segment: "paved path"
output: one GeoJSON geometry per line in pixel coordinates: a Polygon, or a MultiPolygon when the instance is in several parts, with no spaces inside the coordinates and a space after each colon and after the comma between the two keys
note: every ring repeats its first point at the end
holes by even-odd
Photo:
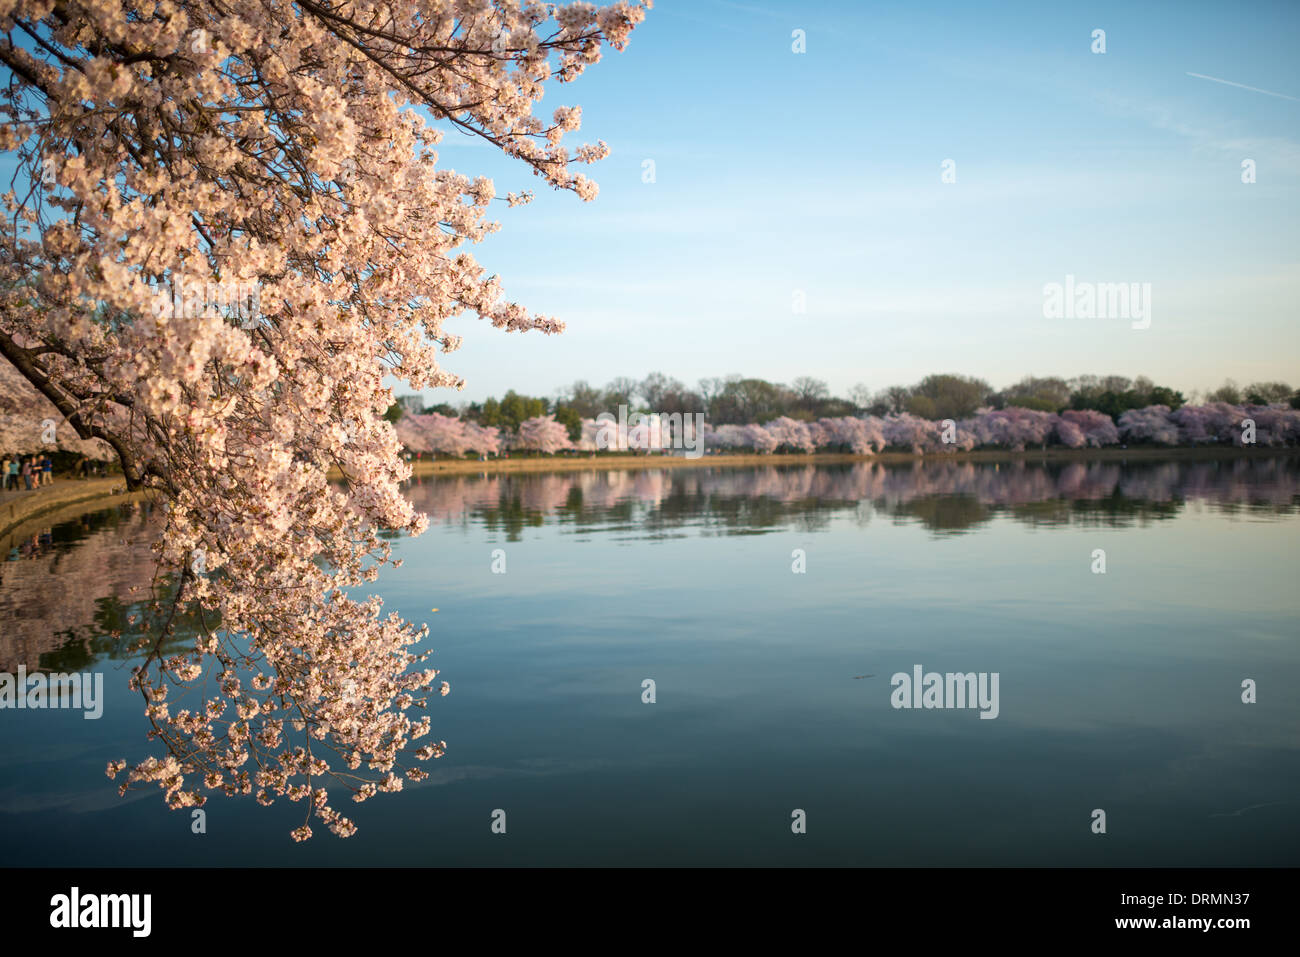
{"type": "Polygon", "coordinates": [[[45,513],[62,509],[67,506],[102,499],[110,500],[115,495],[119,495],[125,491],[125,479],[121,476],[112,476],[104,478],[78,479],[56,478],[52,484],[38,489],[0,492],[0,536],[30,519],[45,513]]]}

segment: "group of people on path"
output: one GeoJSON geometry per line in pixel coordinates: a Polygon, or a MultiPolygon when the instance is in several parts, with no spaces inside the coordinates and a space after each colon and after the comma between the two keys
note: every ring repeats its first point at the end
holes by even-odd
{"type": "Polygon", "coordinates": [[[5,457],[0,463],[0,478],[3,482],[3,491],[31,490],[52,484],[53,478],[53,462],[49,455],[31,455],[23,457],[5,457]]]}

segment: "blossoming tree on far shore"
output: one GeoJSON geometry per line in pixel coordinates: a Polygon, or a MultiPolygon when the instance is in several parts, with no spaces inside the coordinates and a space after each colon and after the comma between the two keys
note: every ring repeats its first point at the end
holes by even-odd
{"type": "Polygon", "coordinates": [[[565,426],[557,421],[553,415],[531,417],[520,424],[518,443],[518,448],[549,454],[559,451],[574,448],[565,426]]]}

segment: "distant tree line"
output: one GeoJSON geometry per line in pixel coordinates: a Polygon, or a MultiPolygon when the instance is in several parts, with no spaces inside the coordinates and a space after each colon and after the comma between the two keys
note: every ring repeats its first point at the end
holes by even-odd
{"type": "MultiPolygon", "coordinates": [[[[968,418],[979,409],[1022,408],[1041,412],[1098,411],[1117,421],[1125,412],[1159,405],[1175,411],[1190,402],[1181,392],[1143,377],[1081,375],[1070,379],[1028,376],[1003,390],[995,390],[983,379],[956,374],[931,374],[912,386],[893,386],[874,392],[859,383],[844,398],[832,395],[825,381],[803,376],[787,384],[736,375],[701,379],[694,388],[656,371],[639,381],[625,377],[615,378],[601,388],[580,379],[549,397],[532,397],[509,390],[503,397],[455,406],[445,403],[425,407],[419,396],[402,396],[387,414],[395,422],[405,413],[439,413],[515,433],[526,420],[550,414],[567,429],[571,440],[578,441],[584,421],[605,412],[616,415],[621,404],[631,412],[704,413],[712,425],[764,424],[781,417],[803,422],[847,416],[907,414],[932,421],[968,418]]],[[[1300,409],[1300,392],[1284,382],[1255,382],[1241,388],[1231,381],[1195,401],[1258,405],[1285,403],[1300,409]]]]}

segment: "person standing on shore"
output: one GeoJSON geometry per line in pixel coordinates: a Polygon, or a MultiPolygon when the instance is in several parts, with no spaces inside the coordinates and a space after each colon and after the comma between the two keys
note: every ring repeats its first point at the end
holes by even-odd
{"type": "Polygon", "coordinates": [[[43,457],[41,464],[41,485],[46,486],[52,485],[53,475],[52,476],[53,464],[52,459],[47,452],[43,457]]]}
{"type": "Polygon", "coordinates": [[[10,460],[8,456],[4,456],[2,461],[0,461],[0,490],[7,491],[9,487],[9,466],[10,460]]]}
{"type": "Polygon", "coordinates": [[[23,459],[21,469],[21,473],[25,487],[25,490],[29,491],[33,489],[33,472],[32,459],[30,456],[23,459]]]}
{"type": "Polygon", "coordinates": [[[16,491],[19,489],[19,470],[20,466],[18,457],[15,457],[9,461],[6,477],[5,475],[6,488],[11,488],[16,491]]]}

